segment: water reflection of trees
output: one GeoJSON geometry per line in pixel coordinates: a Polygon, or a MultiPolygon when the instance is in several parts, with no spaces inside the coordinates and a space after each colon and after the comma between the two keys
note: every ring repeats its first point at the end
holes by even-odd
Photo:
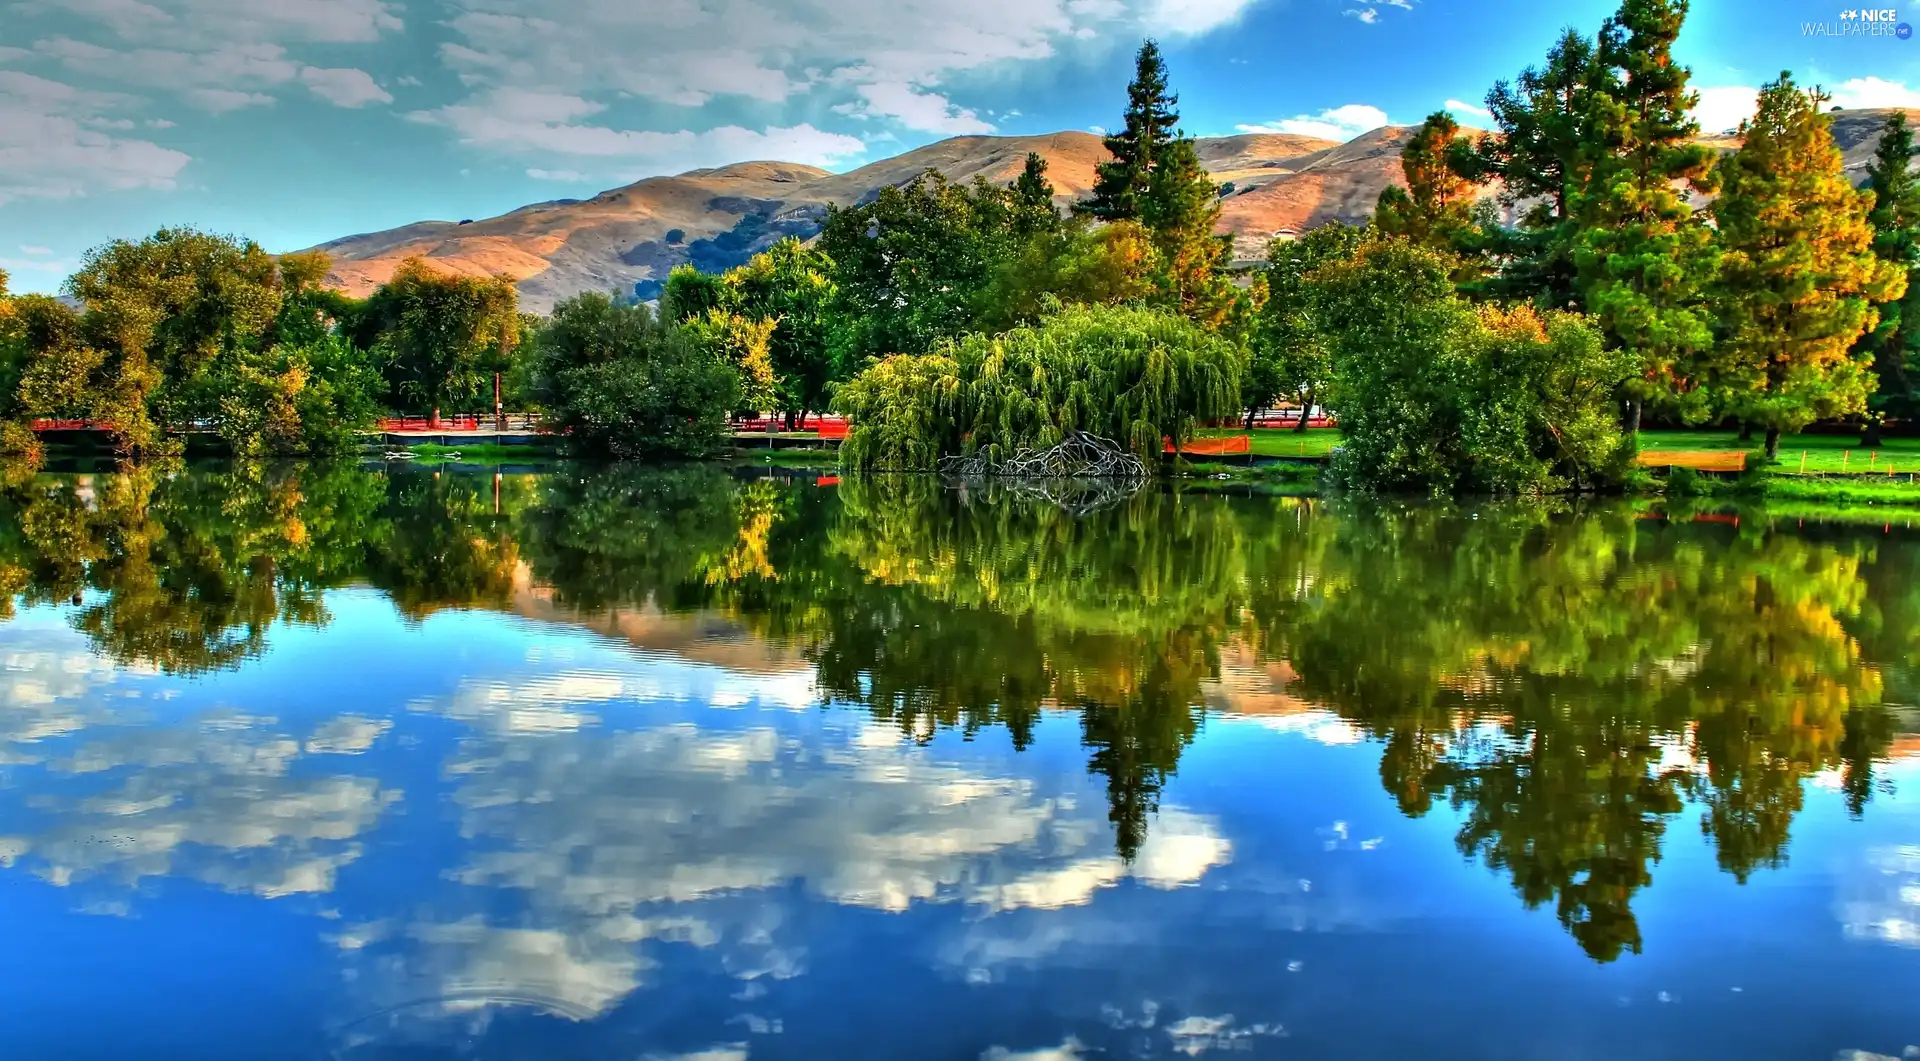
{"type": "Polygon", "coordinates": [[[1527,905],[1549,905],[1589,954],[1606,961],[1641,944],[1633,907],[1678,817],[1692,804],[1723,868],[1739,877],[1783,861],[1808,778],[1836,769],[1855,814],[1869,801],[1893,727],[1882,700],[1913,697],[1912,659],[1920,658],[1919,549],[1840,529],[1784,532],[1640,520],[1624,507],[1574,514],[1518,505],[1467,512],[1146,493],[1081,517],[1041,502],[944,489],[929,479],[881,479],[826,488],[739,481],[712,467],[572,469],[538,478],[314,468],[31,479],[0,493],[0,607],[82,598],[72,618],[106,656],[188,673],[235,665],[264,648],[272,623],[326,623],[325,588],[364,582],[382,589],[412,618],[446,607],[506,608],[529,582],[581,615],[640,608],[715,612],[810,659],[824,698],[858,706],[914,738],[1003,728],[1025,748],[1045,707],[1074,709],[1093,771],[1106,779],[1118,850],[1130,856],[1144,838],[1164,784],[1199,726],[1223,648],[1292,666],[1291,697],[1332,710],[1383,743],[1381,784],[1410,816],[1446,803],[1459,818],[1458,847],[1511,879],[1527,905]]]}

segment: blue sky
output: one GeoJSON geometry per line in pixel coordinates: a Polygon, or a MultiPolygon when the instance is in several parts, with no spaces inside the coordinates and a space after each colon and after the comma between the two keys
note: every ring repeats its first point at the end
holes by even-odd
{"type": "MultiPolygon", "coordinates": [[[[564,4],[517,0],[0,0],[0,262],[18,290],[53,290],[90,245],[176,223],[250,235],[275,252],[426,218],[484,217],[541,199],[585,196],[645,176],[762,157],[844,169],[955,133],[1034,133],[1115,123],[1135,46],[1148,34],[1166,48],[1189,132],[1206,135],[1260,127],[1347,137],[1384,122],[1409,123],[1448,103],[1469,124],[1490,83],[1538,60],[1561,26],[1595,29],[1614,3],[1412,0],[592,0],[564,4]]],[[[1920,105],[1920,39],[1807,36],[1802,24],[1838,20],[1837,0],[1696,0],[1680,50],[1703,92],[1702,121],[1711,129],[1737,124],[1758,84],[1784,69],[1828,87],[1842,106],[1920,105]]]]}

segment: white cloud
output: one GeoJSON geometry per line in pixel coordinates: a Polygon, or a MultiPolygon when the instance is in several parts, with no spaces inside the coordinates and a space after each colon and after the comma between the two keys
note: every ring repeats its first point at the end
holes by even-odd
{"type": "Polygon", "coordinates": [[[1488,109],[1461,100],[1449,98],[1444,103],[1445,109],[1459,116],[1483,122],[1491,121],[1493,115],[1488,109]]]}
{"type": "Polygon", "coordinates": [[[362,70],[351,68],[323,68],[308,66],[300,70],[299,79],[317,96],[341,107],[356,108],[372,103],[390,103],[394,98],[378,85],[369,74],[362,70]]]}
{"type": "Polygon", "coordinates": [[[1412,0],[1384,0],[1384,2],[1390,6],[1410,11],[1413,10],[1413,6],[1412,0]]]}
{"type": "Polygon", "coordinates": [[[1252,5],[1253,0],[1153,0],[1146,13],[1146,26],[1151,31],[1185,35],[1201,35],[1237,21],[1246,8],[1252,5]]]}
{"type": "Polygon", "coordinates": [[[182,92],[182,98],[192,106],[213,114],[219,114],[252,106],[272,105],[274,98],[262,93],[214,88],[195,88],[182,92]]]}
{"type": "Polygon", "coordinates": [[[586,175],[578,171],[569,169],[563,170],[553,170],[538,168],[529,168],[525,171],[527,176],[534,179],[563,182],[581,182],[589,179],[586,175]]]}
{"type": "Polygon", "coordinates": [[[774,159],[828,166],[864,152],[865,143],[854,137],[821,131],[810,124],[752,130],[735,125],[701,131],[683,130],[673,132],[629,130],[578,122],[604,108],[581,97],[507,89],[463,103],[408,115],[411,120],[452,128],[464,143],[476,146],[574,156],[631,160],[656,172],[676,171],[754,159],[774,159]]]}
{"type": "Polygon", "coordinates": [[[1886,80],[1876,77],[1852,78],[1831,88],[1832,104],[1849,109],[1876,108],[1920,108],[1920,91],[1909,87],[1903,82],[1886,80]]]}
{"type": "Polygon", "coordinates": [[[1345,9],[1342,14],[1356,19],[1363,24],[1375,24],[1378,20],[1378,10],[1372,6],[1362,9],[1345,9]]]}
{"type": "Polygon", "coordinates": [[[55,253],[52,249],[43,246],[25,245],[24,244],[19,246],[20,253],[36,256],[46,256],[55,253]]]}
{"type": "Polygon", "coordinates": [[[893,119],[911,130],[951,135],[991,133],[995,127],[977,116],[974,111],[956,106],[939,94],[920,90],[902,81],[861,85],[858,90],[862,103],[854,113],[893,119]]]}
{"type": "Polygon", "coordinates": [[[190,156],[152,143],[88,127],[85,121],[125,102],[122,97],[82,91],[66,84],[14,71],[0,70],[0,203],[19,198],[69,198],[97,190],[147,188],[172,189],[190,156]]]}
{"type": "Polygon", "coordinates": [[[417,77],[410,75],[403,75],[395,80],[396,84],[406,87],[417,87],[422,85],[422,81],[417,77]]]}
{"type": "Polygon", "coordinates": [[[1258,125],[1241,125],[1237,127],[1240,131],[1250,133],[1282,133],[1342,141],[1349,140],[1363,133],[1389,124],[1389,118],[1384,111],[1374,106],[1361,104],[1348,104],[1311,115],[1301,115],[1258,125]]]}
{"type": "Polygon", "coordinates": [[[1692,113],[1704,133],[1715,134],[1736,129],[1741,122],[1753,116],[1757,101],[1757,89],[1745,86],[1718,86],[1699,89],[1699,102],[1692,113]]]}
{"type": "Polygon", "coordinates": [[[19,6],[29,12],[56,10],[87,18],[114,31],[121,38],[166,46],[199,45],[211,40],[280,40],[320,43],[366,43],[378,40],[383,33],[403,30],[397,5],[380,0],[166,0],[165,9],[139,0],[44,0],[19,6]]]}

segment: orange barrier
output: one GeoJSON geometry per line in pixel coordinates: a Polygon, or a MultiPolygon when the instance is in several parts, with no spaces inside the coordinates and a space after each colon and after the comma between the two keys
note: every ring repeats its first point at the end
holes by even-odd
{"type": "Polygon", "coordinates": [[[78,431],[97,430],[112,430],[112,423],[81,419],[38,418],[30,421],[29,429],[34,432],[78,431]]]}
{"type": "MultiPolygon", "coordinates": [[[[1178,452],[1190,455],[1215,455],[1250,454],[1251,436],[1242,434],[1215,438],[1190,439],[1179,448],[1178,452]]],[[[1176,451],[1171,439],[1164,440],[1165,452],[1172,453],[1176,451]]]]}
{"type": "Polygon", "coordinates": [[[843,419],[823,419],[815,421],[815,429],[821,439],[845,439],[848,435],[850,428],[849,423],[843,419]]]}
{"type": "Polygon", "coordinates": [[[1737,451],[1651,450],[1638,454],[1638,464],[1651,467],[1686,467],[1701,471],[1738,472],[1745,470],[1746,453],[1737,451]]]}

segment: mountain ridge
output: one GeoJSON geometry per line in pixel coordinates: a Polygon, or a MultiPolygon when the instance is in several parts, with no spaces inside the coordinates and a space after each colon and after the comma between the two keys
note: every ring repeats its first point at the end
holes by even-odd
{"type": "MultiPolygon", "coordinates": [[[[670,269],[685,262],[713,272],[736,266],[783,236],[812,237],[830,206],[850,207],[934,168],[958,183],[978,177],[1005,184],[1017,176],[1029,151],[1045,156],[1061,206],[1083,197],[1092,189],[1097,164],[1109,157],[1098,135],[1064,131],[1024,136],[957,136],[929,144],[841,173],[779,160],[756,160],[643,179],[584,198],[535,202],[491,218],[467,221],[428,220],[339,238],[317,246],[334,258],[328,285],[361,297],[372,292],[408,257],[421,257],[437,268],[463,275],[508,275],[516,281],[525,308],[542,313],[561,299],[592,289],[653,298],[670,269]]],[[[1370,216],[1381,189],[1405,182],[1397,156],[1415,127],[1388,125],[1343,142],[1282,133],[1251,133],[1195,139],[1204,166],[1223,187],[1220,232],[1233,236],[1237,259],[1258,258],[1274,235],[1299,232],[1333,220],[1358,224],[1370,216]]],[[[1888,109],[1835,112],[1834,134],[1854,180],[1862,180],[1888,109]]],[[[1738,137],[1720,134],[1700,138],[1720,151],[1737,147],[1738,137]]]]}

